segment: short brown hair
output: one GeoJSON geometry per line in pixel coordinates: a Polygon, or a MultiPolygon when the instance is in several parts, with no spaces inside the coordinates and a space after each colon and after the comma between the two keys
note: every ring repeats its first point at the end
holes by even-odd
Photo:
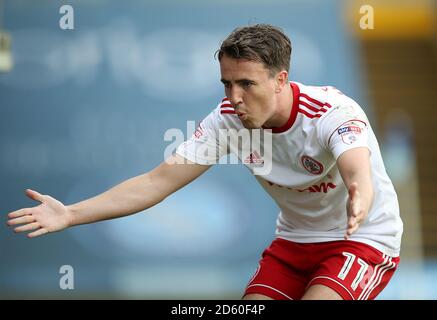
{"type": "Polygon", "coordinates": [[[257,25],[236,28],[232,32],[222,43],[220,49],[216,52],[219,62],[225,53],[230,58],[241,59],[246,59],[252,61],[257,61],[263,63],[270,72],[271,76],[280,71],[285,69],[288,73],[290,67],[291,45],[290,39],[285,35],[281,29],[267,24],[255,24],[257,25]]]}

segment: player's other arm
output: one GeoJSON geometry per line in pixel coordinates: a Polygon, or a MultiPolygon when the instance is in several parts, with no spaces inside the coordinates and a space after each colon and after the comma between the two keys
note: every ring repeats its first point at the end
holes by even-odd
{"type": "Polygon", "coordinates": [[[15,232],[33,231],[27,236],[33,237],[42,235],[51,232],[59,231],[72,226],[122,217],[138,212],[156,205],[170,195],[198,177],[211,166],[195,164],[177,155],[173,155],[150,172],[131,178],[96,196],[80,202],[67,206],[47,195],[43,195],[33,190],[26,190],[26,194],[34,200],[39,201],[40,205],[30,208],[21,209],[8,214],[8,225],[15,226],[15,232]]]}
{"type": "Polygon", "coordinates": [[[347,204],[347,209],[348,219],[345,239],[348,239],[358,228],[360,224],[365,220],[372,205],[374,192],[372,183],[370,159],[370,153],[367,147],[360,147],[348,150],[341,154],[337,160],[337,165],[340,173],[349,193],[349,198],[347,204]]]}

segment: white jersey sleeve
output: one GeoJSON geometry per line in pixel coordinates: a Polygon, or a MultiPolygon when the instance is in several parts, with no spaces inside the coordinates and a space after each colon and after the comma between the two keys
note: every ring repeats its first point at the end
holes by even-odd
{"type": "Polygon", "coordinates": [[[223,101],[206,117],[200,122],[197,128],[192,136],[178,147],[176,151],[177,154],[192,162],[203,165],[210,165],[217,164],[220,158],[229,153],[226,144],[219,144],[219,138],[220,122],[221,116],[220,112],[223,101]]]}
{"type": "Polygon", "coordinates": [[[318,136],[319,142],[323,147],[331,152],[336,160],[344,151],[359,147],[367,147],[370,152],[369,143],[369,129],[368,120],[362,109],[355,103],[343,103],[337,106],[327,114],[321,118],[318,124],[318,136]]]}

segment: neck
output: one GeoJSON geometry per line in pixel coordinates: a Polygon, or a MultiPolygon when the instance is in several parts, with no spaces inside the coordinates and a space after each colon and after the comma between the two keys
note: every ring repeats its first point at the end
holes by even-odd
{"type": "Polygon", "coordinates": [[[277,104],[275,113],[264,125],[265,127],[272,128],[276,128],[284,126],[287,122],[290,117],[291,110],[293,103],[293,92],[291,87],[291,85],[284,86],[283,90],[278,94],[276,104],[277,104]]]}

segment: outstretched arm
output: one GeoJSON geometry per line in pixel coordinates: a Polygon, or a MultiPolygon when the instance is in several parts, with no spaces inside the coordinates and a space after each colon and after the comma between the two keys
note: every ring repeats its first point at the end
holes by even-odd
{"type": "Polygon", "coordinates": [[[211,166],[195,164],[177,155],[173,155],[169,160],[162,163],[150,172],[134,177],[123,182],[97,196],[72,205],[66,206],[50,196],[41,194],[32,190],[26,190],[26,194],[32,199],[40,202],[40,205],[30,208],[21,209],[8,214],[8,225],[13,226],[22,225],[15,228],[15,232],[33,231],[27,237],[36,237],[51,232],[59,231],[71,226],[126,216],[143,210],[153,206],[198,177],[211,166]]]}
{"type": "Polygon", "coordinates": [[[369,150],[364,147],[359,147],[344,152],[337,160],[337,166],[344,182],[348,190],[349,196],[347,203],[347,212],[348,218],[345,239],[348,239],[358,228],[361,223],[366,219],[372,204],[374,191],[373,190],[371,173],[370,158],[369,150]]]}

